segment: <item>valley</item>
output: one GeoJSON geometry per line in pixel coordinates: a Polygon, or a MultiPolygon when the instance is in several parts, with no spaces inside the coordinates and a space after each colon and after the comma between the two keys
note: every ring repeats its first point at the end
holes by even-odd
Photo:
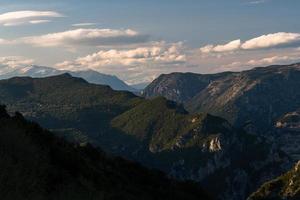
{"type": "MultiPolygon", "coordinates": [[[[201,112],[188,112],[182,104],[160,97],[148,100],[128,92],[113,91],[110,87],[87,83],[84,79],[73,77],[69,73],[50,77],[40,78],[19,77],[0,81],[1,104],[6,105],[10,113],[17,111],[22,112],[27,119],[38,122],[44,127],[49,129],[57,135],[66,138],[72,142],[78,142],[82,144],[90,143],[112,154],[124,157],[141,163],[146,167],[159,169],[167,173],[172,177],[182,180],[193,180],[199,182],[207,192],[217,192],[217,199],[244,199],[257,188],[266,181],[285,172],[293,164],[291,151],[282,147],[284,142],[278,145],[274,141],[277,134],[268,133],[252,132],[260,129],[256,124],[245,121],[246,126],[240,127],[231,125],[226,119],[201,112]],[[219,177],[223,177],[220,181],[219,177]]],[[[298,106],[297,102],[288,106],[294,107],[298,106]]],[[[286,140],[282,136],[280,141],[286,140]]],[[[215,77],[221,76],[218,73],[215,77]]]]}

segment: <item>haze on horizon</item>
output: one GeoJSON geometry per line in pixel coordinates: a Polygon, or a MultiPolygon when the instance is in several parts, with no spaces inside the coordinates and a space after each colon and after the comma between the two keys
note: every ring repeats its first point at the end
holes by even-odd
{"type": "Polygon", "coordinates": [[[213,73],[224,71],[238,71],[260,66],[291,63],[300,61],[300,28],[299,24],[300,12],[300,1],[294,0],[230,0],[226,1],[210,0],[166,0],[162,1],[156,0],[149,1],[143,0],[97,0],[83,1],[75,0],[65,1],[57,0],[47,1],[29,0],[25,2],[20,0],[11,1],[3,0],[0,4],[0,73],[7,70],[33,64],[71,70],[82,70],[91,69],[104,73],[116,75],[130,84],[153,81],[161,73],[180,72],[213,73]]]}

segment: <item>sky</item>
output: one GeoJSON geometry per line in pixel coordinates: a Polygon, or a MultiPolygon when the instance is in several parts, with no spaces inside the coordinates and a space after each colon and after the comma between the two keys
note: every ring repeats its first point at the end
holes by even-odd
{"type": "Polygon", "coordinates": [[[21,68],[30,65],[38,65],[70,70],[83,70],[92,69],[103,73],[115,75],[130,84],[149,82],[163,73],[180,72],[211,73],[246,70],[253,67],[300,62],[300,0],[150,0],[46,0],[1,0],[0,5],[0,73],[8,69],[21,68]]]}

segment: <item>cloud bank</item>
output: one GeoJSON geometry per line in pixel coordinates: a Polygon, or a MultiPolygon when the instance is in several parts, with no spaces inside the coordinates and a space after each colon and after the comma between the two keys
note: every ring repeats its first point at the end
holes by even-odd
{"type": "Polygon", "coordinates": [[[75,70],[91,69],[107,73],[115,74],[123,78],[126,74],[126,80],[131,83],[141,82],[146,81],[140,78],[147,78],[156,77],[159,70],[159,74],[163,68],[167,68],[171,66],[182,65],[186,62],[186,56],[183,52],[183,48],[182,43],[176,43],[168,44],[165,42],[157,42],[147,46],[132,49],[122,50],[115,49],[107,50],[102,50],[93,54],[82,57],[80,57],[73,61],[65,61],[61,63],[56,64],[56,68],[66,70],[75,70]],[[153,70],[157,72],[153,74],[153,70]]]}

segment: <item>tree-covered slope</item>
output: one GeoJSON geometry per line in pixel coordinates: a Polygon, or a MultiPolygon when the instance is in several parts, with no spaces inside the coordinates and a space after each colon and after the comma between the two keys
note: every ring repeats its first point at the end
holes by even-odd
{"type": "MultiPolygon", "coordinates": [[[[135,107],[113,119],[112,126],[119,129],[124,132],[135,137],[139,140],[145,142],[149,145],[149,149],[153,152],[158,152],[166,150],[172,150],[178,148],[200,147],[209,146],[211,141],[218,138],[222,134],[228,134],[233,129],[226,120],[206,114],[197,114],[191,115],[180,105],[172,101],[170,101],[162,97],[159,97],[152,100],[147,100],[135,107]]],[[[211,151],[217,151],[221,144],[213,144],[209,147],[211,151]]]]}
{"type": "Polygon", "coordinates": [[[60,200],[113,199],[128,199],[132,200],[149,199],[179,199],[177,200],[186,199],[205,200],[210,199],[195,183],[181,182],[168,179],[162,172],[146,169],[135,163],[119,158],[108,156],[100,150],[87,145],[83,146],[72,144],[57,138],[51,133],[34,123],[26,121],[21,114],[17,113],[13,118],[8,115],[3,106],[0,106],[0,167],[1,171],[0,180],[0,191],[1,199],[6,200],[26,199],[31,200],[56,200],[60,200]]]}
{"type": "Polygon", "coordinates": [[[291,170],[275,179],[267,182],[261,186],[258,190],[249,197],[248,200],[296,200],[300,199],[300,162],[298,162],[291,170]]]}

